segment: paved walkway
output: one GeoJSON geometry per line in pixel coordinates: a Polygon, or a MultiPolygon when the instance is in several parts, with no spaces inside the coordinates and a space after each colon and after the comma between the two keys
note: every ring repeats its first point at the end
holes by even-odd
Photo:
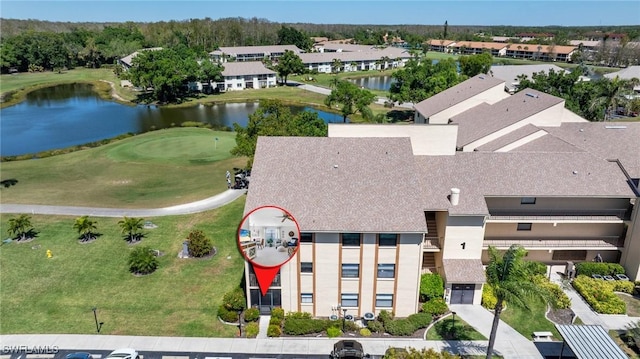
{"type": "Polygon", "coordinates": [[[245,194],[247,190],[236,190],[230,189],[219,194],[199,201],[168,207],[152,209],[132,209],[110,208],[83,207],[63,206],[35,205],[9,204],[0,204],[0,213],[24,213],[54,215],[69,215],[78,216],[87,215],[95,217],[121,217],[125,216],[146,217],[168,216],[172,215],[189,214],[201,212],[217,208],[225,205],[231,202],[245,194]]]}
{"type": "MultiPolygon", "coordinates": [[[[526,338],[514,329],[501,320],[500,320],[497,333],[496,342],[494,346],[494,351],[505,358],[542,358],[542,356],[532,341],[526,338]]],[[[494,317],[492,313],[479,305],[450,305],[450,310],[469,324],[486,337],[489,339],[494,317]]]]}
{"type": "Polygon", "coordinates": [[[269,324],[271,317],[272,316],[265,315],[261,315],[259,321],[259,332],[256,338],[257,339],[266,339],[268,338],[267,333],[269,324]]]}
{"type": "Polygon", "coordinates": [[[592,310],[591,308],[571,285],[563,283],[565,266],[552,266],[551,271],[550,280],[560,285],[571,300],[571,308],[584,324],[591,325],[599,325],[608,330],[615,330],[626,329],[629,324],[638,322],[640,317],[630,317],[626,315],[612,315],[600,314],[592,310]]]}

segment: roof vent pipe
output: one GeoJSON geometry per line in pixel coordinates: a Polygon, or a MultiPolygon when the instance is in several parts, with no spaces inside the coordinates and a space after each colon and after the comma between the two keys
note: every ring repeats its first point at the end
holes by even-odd
{"type": "Polygon", "coordinates": [[[449,198],[452,205],[456,206],[459,203],[460,189],[456,188],[451,188],[450,198],[449,198]]]}

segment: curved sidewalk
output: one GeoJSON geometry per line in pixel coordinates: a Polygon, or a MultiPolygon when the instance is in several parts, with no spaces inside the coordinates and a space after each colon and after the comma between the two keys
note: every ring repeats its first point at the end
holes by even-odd
{"type": "Polygon", "coordinates": [[[230,189],[217,195],[198,201],[184,204],[161,208],[151,209],[132,209],[110,208],[84,207],[62,206],[38,205],[8,204],[0,204],[0,213],[18,213],[56,215],[69,215],[78,216],[87,215],[97,217],[121,217],[125,216],[148,217],[154,217],[197,213],[217,208],[232,202],[246,193],[246,190],[236,190],[230,189]]]}

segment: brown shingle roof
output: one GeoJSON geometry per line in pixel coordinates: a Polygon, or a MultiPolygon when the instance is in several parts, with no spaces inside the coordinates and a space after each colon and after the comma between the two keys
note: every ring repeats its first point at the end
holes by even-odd
{"type": "Polygon", "coordinates": [[[258,140],[251,179],[251,186],[248,192],[244,213],[263,205],[277,205],[289,211],[298,221],[302,231],[383,232],[427,232],[420,199],[415,194],[419,189],[411,146],[409,138],[328,138],[306,137],[260,137],[258,140]]]}
{"type": "Polygon", "coordinates": [[[490,42],[463,41],[458,41],[450,47],[459,48],[461,47],[470,48],[491,49],[496,50],[500,50],[508,46],[506,43],[490,42]]]}
{"type": "Polygon", "coordinates": [[[221,74],[226,77],[231,76],[258,75],[267,74],[275,74],[275,72],[265,67],[263,63],[259,61],[250,61],[246,62],[227,62],[223,64],[224,69],[221,74]]]}
{"type": "Polygon", "coordinates": [[[547,153],[509,152],[504,153],[470,152],[460,152],[453,156],[416,156],[416,168],[424,184],[428,185],[420,194],[426,210],[441,210],[448,209],[452,215],[469,215],[488,214],[484,196],[579,197],[616,197],[631,198],[635,196],[626,182],[626,178],[616,164],[602,160],[587,152],[547,153]],[[452,206],[447,200],[451,187],[460,188],[460,197],[458,206],[452,206]]]}
{"type": "Polygon", "coordinates": [[[443,266],[447,283],[486,283],[486,278],[484,268],[480,259],[443,259],[443,266]]]}
{"type": "Polygon", "coordinates": [[[640,178],[640,122],[586,122],[584,123],[563,123],[561,127],[543,127],[543,129],[552,135],[581,149],[589,152],[601,159],[619,159],[632,178],[640,178]]]}
{"type": "Polygon", "coordinates": [[[486,104],[482,104],[472,108],[451,118],[452,123],[459,124],[459,129],[457,141],[458,148],[464,146],[470,143],[508,126],[516,123],[564,101],[562,98],[553,96],[531,89],[525,89],[512,96],[491,105],[486,104]]]}
{"type": "Polygon", "coordinates": [[[459,84],[428,98],[414,105],[415,110],[420,113],[423,117],[428,118],[440,112],[494,87],[504,82],[503,80],[495,78],[485,74],[479,74],[459,84]]]}

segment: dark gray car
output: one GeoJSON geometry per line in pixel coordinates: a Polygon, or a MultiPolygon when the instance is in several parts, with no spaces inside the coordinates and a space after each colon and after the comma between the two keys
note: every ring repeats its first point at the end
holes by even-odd
{"type": "Polygon", "coordinates": [[[334,348],[331,353],[330,357],[334,359],[340,358],[345,359],[350,359],[369,358],[370,355],[364,353],[362,345],[358,342],[354,340],[341,340],[334,344],[334,348]]]}

